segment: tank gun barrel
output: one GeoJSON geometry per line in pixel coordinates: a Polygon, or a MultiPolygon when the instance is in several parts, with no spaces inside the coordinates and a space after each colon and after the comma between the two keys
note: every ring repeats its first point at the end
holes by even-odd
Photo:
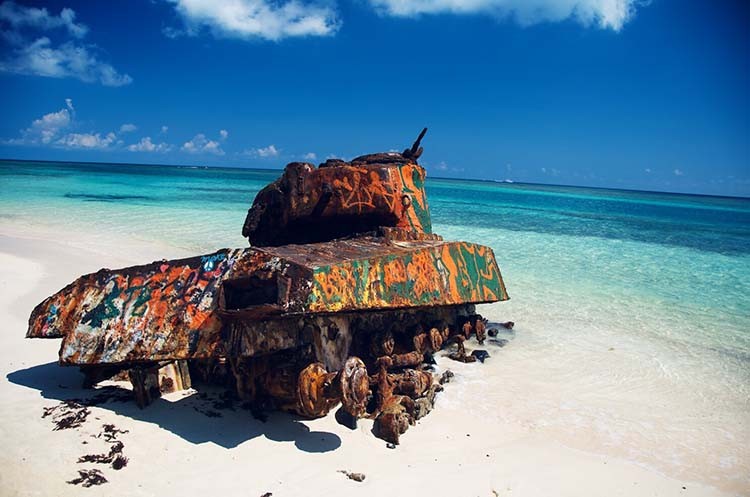
{"type": "Polygon", "coordinates": [[[422,155],[423,149],[420,145],[421,141],[424,137],[428,129],[425,126],[413,144],[411,148],[403,150],[402,154],[404,158],[416,160],[422,155]]]}

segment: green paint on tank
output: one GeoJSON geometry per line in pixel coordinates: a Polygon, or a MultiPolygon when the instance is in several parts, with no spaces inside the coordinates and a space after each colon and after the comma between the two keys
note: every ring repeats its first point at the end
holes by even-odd
{"type": "MultiPolygon", "coordinates": [[[[424,206],[420,206],[418,201],[413,201],[410,208],[413,210],[421,226],[421,230],[425,233],[432,233],[431,218],[429,207],[427,203],[426,195],[423,194],[424,190],[424,178],[419,169],[415,168],[410,165],[403,165],[399,167],[399,172],[405,193],[416,194],[423,199],[424,206]],[[411,178],[406,177],[410,172],[411,178]]],[[[414,222],[410,220],[410,225],[414,228],[420,228],[414,226],[414,222]]]]}
{"type": "Polygon", "coordinates": [[[108,292],[105,298],[100,301],[100,303],[83,316],[81,322],[88,325],[92,328],[97,328],[101,327],[103,323],[119,315],[120,312],[114,300],[120,296],[120,290],[116,283],[112,281],[113,288],[108,292]]]}
{"type": "Polygon", "coordinates": [[[314,312],[336,312],[346,309],[371,309],[487,302],[508,299],[491,248],[464,242],[443,242],[416,247],[393,245],[393,253],[379,255],[374,258],[342,260],[339,264],[326,265],[313,268],[312,287],[305,306],[314,312]]]}

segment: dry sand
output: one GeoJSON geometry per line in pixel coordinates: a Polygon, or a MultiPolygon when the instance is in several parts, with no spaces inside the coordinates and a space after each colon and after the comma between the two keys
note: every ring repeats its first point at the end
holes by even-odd
{"type": "MultiPolygon", "coordinates": [[[[80,376],[75,369],[56,366],[58,340],[25,340],[26,323],[33,306],[83,273],[184,254],[162,247],[115,242],[85,248],[57,235],[7,233],[0,237],[0,416],[0,494],[5,495],[129,495],[185,495],[260,496],[270,491],[274,496],[350,495],[551,496],[694,496],[731,495],[675,474],[665,476],[650,466],[612,457],[611,452],[592,446],[586,452],[563,445],[559,439],[535,428],[534,423],[510,422],[490,413],[503,410],[503,405],[486,406],[482,409],[464,409],[469,402],[482,402],[489,390],[504,389],[502,377],[491,377],[484,381],[461,381],[482,364],[461,365],[439,358],[439,365],[456,371],[456,378],[439,397],[435,411],[407,432],[398,448],[392,449],[371,434],[372,422],[362,421],[354,431],[337,424],[333,416],[307,422],[285,414],[274,414],[265,424],[241,409],[216,408],[216,391],[202,399],[195,392],[173,394],[142,411],[129,402],[111,402],[92,408],[81,428],[54,431],[51,417],[42,418],[43,410],[70,398],[91,398],[96,392],[80,389],[80,376]],[[128,432],[117,435],[129,464],[117,472],[106,464],[77,463],[79,456],[106,452],[110,446],[100,436],[106,423],[128,432]],[[109,483],[87,488],[65,483],[78,475],[77,470],[99,468],[109,483]],[[367,478],[362,483],[349,480],[340,470],[364,473],[367,478]]],[[[491,351],[497,361],[519,344],[491,351]]],[[[578,436],[584,441],[590,435],[583,430],[578,436]]]]}

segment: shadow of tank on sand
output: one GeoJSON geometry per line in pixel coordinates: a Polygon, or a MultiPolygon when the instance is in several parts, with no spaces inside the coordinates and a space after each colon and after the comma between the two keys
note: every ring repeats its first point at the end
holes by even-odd
{"type": "Polygon", "coordinates": [[[337,449],[341,444],[340,438],[334,433],[310,431],[308,427],[299,421],[303,419],[290,413],[272,412],[265,421],[253,417],[239,401],[226,399],[225,390],[213,387],[201,387],[201,391],[174,401],[159,398],[147,409],[140,409],[132,401],[132,391],[115,386],[107,386],[91,389],[81,388],[83,375],[73,368],[60,368],[58,364],[53,362],[15,371],[7,375],[8,382],[36,390],[46,399],[63,402],[72,400],[86,407],[98,407],[129,418],[157,425],[190,443],[199,444],[210,442],[225,448],[232,448],[261,436],[277,442],[293,442],[299,450],[312,453],[328,452],[337,449]]]}

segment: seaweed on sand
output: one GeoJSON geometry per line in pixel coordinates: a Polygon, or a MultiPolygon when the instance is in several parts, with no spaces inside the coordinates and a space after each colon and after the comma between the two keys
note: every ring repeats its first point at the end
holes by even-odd
{"type": "Polygon", "coordinates": [[[66,482],[75,485],[80,485],[86,488],[97,485],[109,482],[98,469],[90,469],[88,470],[78,470],[79,477],[66,482]]]}

